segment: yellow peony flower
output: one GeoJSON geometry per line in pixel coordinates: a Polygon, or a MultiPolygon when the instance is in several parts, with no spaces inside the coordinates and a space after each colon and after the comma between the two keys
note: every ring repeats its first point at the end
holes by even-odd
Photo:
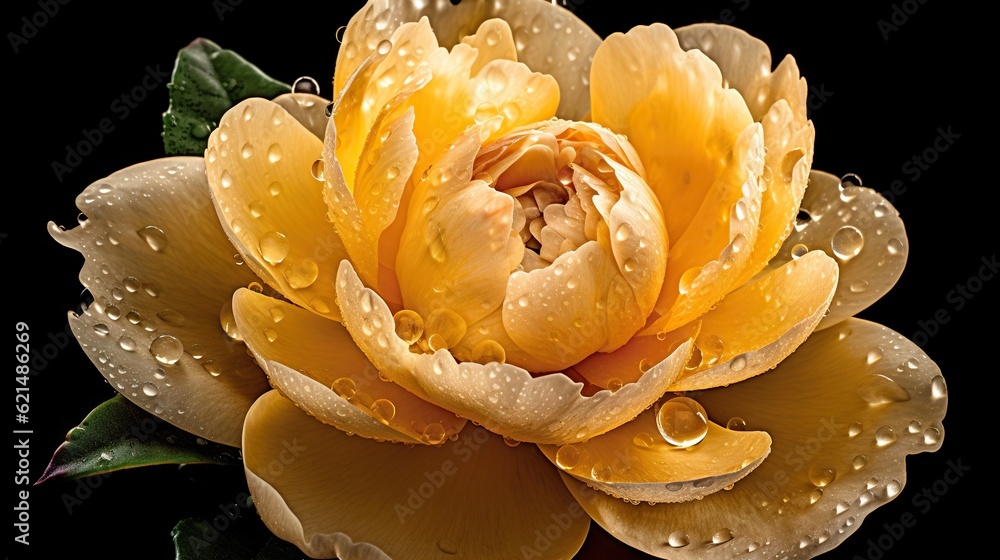
{"type": "Polygon", "coordinates": [[[806,115],[807,85],[790,55],[774,68],[767,45],[734,28],[706,23],[673,30],[660,23],[601,39],[570,12],[543,0],[370,1],[350,20],[337,58],[331,118],[323,113],[329,101],[305,93],[245,101],[225,113],[202,158],[175,157],[138,164],[92,184],[77,201],[89,219],[71,232],[52,227],[53,237],[87,256],[81,278],[96,302],[70,323],[82,346],[109,381],[140,406],[200,437],[242,447],[248,480],[258,511],[273,532],[316,558],[571,558],[581,548],[592,518],[620,541],[661,558],[808,558],[836,547],[873,509],[897,496],[905,480],[904,455],[939,449],[947,398],[940,370],[914,344],[880,325],[852,318],[890,289],[902,271],[909,245],[896,210],[877,193],[812,169],[814,130],[806,115]],[[555,61],[541,42],[559,42],[566,57],[555,61]]]}

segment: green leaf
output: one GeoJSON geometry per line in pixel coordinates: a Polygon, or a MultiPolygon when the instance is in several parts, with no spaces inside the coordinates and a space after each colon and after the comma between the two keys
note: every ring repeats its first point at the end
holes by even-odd
{"type": "Polygon", "coordinates": [[[214,527],[202,519],[183,519],[172,529],[171,534],[174,543],[176,560],[298,560],[306,558],[298,548],[291,544],[271,535],[270,531],[257,519],[252,523],[239,518],[231,522],[221,522],[214,527]]]}
{"type": "Polygon", "coordinates": [[[169,108],[163,115],[163,131],[164,145],[167,155],[202,155],[206,149],[208,136],[228,109],[245,99],[253,97],[272,98],[291,91],[290,85],[271,79],[258,68],[233,51],[223,49],[210,40],[198,38],[179,52],[169,86],[169,108]]]}
{"type": "Polygon", "coordinates": [[[67,439],[55,452],[48,466],[36,484],[58,477],[76,478],[147,465],[192,463],[241,464],[239,449],[203,440],[147,413],[118,394],[96,408],[76,427],[67,434],[67,439]]]}

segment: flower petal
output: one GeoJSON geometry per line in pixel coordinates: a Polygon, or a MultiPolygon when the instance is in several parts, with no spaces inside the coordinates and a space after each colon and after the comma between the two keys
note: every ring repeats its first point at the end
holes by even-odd
{"type": "Polygon", "coordinates": [[[330,101],[316,95],[304,93],[288,93],[277,97],[272,101],[279,105],[313,134],[322,140],[325,134],[329,118],[326,113],[330,101]]]}
{"type": "Polygon", "coordinates": [[[299,407],[322,422],[364,437],[411,443],[438,443],[460,431],[467,421],[448,411],[421,400],[396,384],[381,380],[376,369],[358,348],[342,325],[290,304],[242,288],[233,296],[233,312],[245,341],[267,373],[272,385],[299,407]]]}
{"type": "Polygon", "coordinates": [[[220,324],[220,313],[229,307],[233,291],[258,279],[251,271],[234,261],[234,251],[222,231],[212,206],[202,158],[178,157],[151,161],[131,166],[89,186],[77,199],[77,205],[89,218],[69,232],[50,224],[50,231],[57,242],[81,252],[87,258],[79,278],[95,297],[94,303],[80,316],[70,315],[70,325],[86,353],[109,382],[129,400],[186,431],[217,442],[239,445],[242,421],[252,402],[267,389],[266,379],[245,351],[244,345],[228,337],[220,324]]]}
{"type": "Polygon", "coordinates": [[[254,98],[242,102],[225,114],[218,128],[210,135],[206,157],[207,172],[218,215],[228,236],[254,271],[291,301],[332,319],[340,319],[334,301],[332,270],[348,255],[336,231],[326,220],[322,186],[310,173],[313,162],[321,156],[323,143],[281,107],[270,101],[254,98]]]}
{"type": "Polygon", "coordinates": [[[770,451],[770,437],[764,432],[745,432],[728,430],[710,421],[704,441],[687,448],[680,448],[667,443],[659,434],[654,410],[650,409],[623,426],[585,442],[562,446],[544,445],[538,446],[551,462],[573,477],[612,496],[633,502],[674,503],[700,499],[742,479],[761,463],[770,451]]]}
{"type": "Polygon", "coordinates": [[[561,374],[547,375],[535,378],[523,369],[508,364],[492,363],[485,365],[469,362],[458,364],[449,352],[441,349],[433,354],[419,354],[411,352],[408,345],[395,334],[393,318],[386,305],[374,291],[365,288],[349,263],[343,263],[338,280],[338,294],[345,325],[361,349],[378,369],[390,379],[418,396],[480,424],[492,431],[520,441],[557,444],[584,440],[610,430],[628,421],[653,404],[676,377],[688,357],[690,342],[683,344],[670,357],[648,371],[639,381],[615,392],[601,391],[591,397],[581,396],[582,385],[561,374]]]}
{"type": "Polygon", "coordinates": [[[504,299],[510,268],[506,258],[508,241],[511,237],[514,198],[490,188],[484,181],[472,180],[472,165],[481,144],[480,129],[477,125],[461,136],[423,181],[415,185],[396,263],[404,306],[417,312],[426,320],[435,309],[446,308],[458,314],[469,325],[481,320],[500,306],[504,299]]]}
{"type": "Polygon", "coordinates": [[[636,507],[605,495],[589,493],[581,482],[567,481],[570,488],[591,516],[614,536],[632,546],[662,558],[682,559],[751,558],[811,558],[831,549],[851,534],[872,510],[898,495],[906,481],[904,456],[939,449],[943,433],[941,423],[947,404],[945,383],[936,365],[914,344],[883,326],[852,318],[837,327],[818,332],[773,371],[729,387],[699,393],[698,400],[714,418],[741,417],[751,429],[764,429],[773,439],[771,456],[729,492],[718,492],[696,502],[636,507]]]}
{"type": "Polygon", "coordinates": [[[491,19],[483,22],[474,34],[462,38],[461,42],[470,45],[479,52],[476,62],[472,69],[472,75],[477,74],[485,64],[492,60],[506,60],[517,62],[517,52],[510,26],[503,19],[491,19]]]}
{"type": "Polygon", "coordinates": [[[807,117],[806,107],[808,90],[805,79],[801,77],[793,56],[787,55],[773,72],[771,54],[766,44],[741,30],[730,26],[705,23],[680,28],[675,31],[684,50],[698,49],[718,65],[726,83],[742,94],[754,120],[763,123],[766,149],[764,179],[766,187],[762,202],[760,229],[751,260],[738,286],[761,270],[774,256],[789,233],[805,189],[813,156],[814,127],[807,117]]]}
{"type": "Polygon", "coordinates": [[[405,22],[414,22],[427,15],[441,44],[449,48],[476,32],[482,23],[493,18],[499,18],[507,22],[512,31],[518,59],[534,71],[552,75],[558,82],[561,96],[557,113],[561,118],[579,120],[588,114],[590,93],[588,86],[591,60],[601,41],[600,37],[578,18],[566,9],[543,0],[513,0],[502,2],[482,0],[466,0],[457,5],[447,2],[395,2],[388,0],[371,0],[351,19],[343,36],[343,44],[338,54],[334,88],[337,95],[345,87],[348,78],[370,52],[375,51],[380,41],[391,37],[396,28],[405,22]]]}
{"type": "Polygon", "coordinates": [[[779,266],[792,258],[793,252],[805,250],[797,245],[803,245],[810,250],[820,249],[835,257],[840,267],[840,280],[828,314],[819,324],[818,329],[824,329],[858,313],[865,309],[889,291],[903,273],[909,247],[903,223],[896,209],[874,189],[856,186],[844,186],[836,176],[820,171],[813,171],[802,207],[809,217],[797,220],[795,228],[770,266],[779,266]]]}
{"type": "Polygon", "coordinates": [[[420,446],[413,448],[348,436],[307,416],[274,390],[261,397],[249,413],[244,432],[246,473],[255,504],[266,525],[279,537],[294,543],[311,557],[347,560],[402,558],[418,560],[436,559],[455,554],[463,558],[507,560],[532,550],[554,559],[570,559],[580,549],[588,531],[589,520],[535,446],[508,447],[500,437],[480,428],[466,429],[458,440],[440,447],[420,446]],[[536,546],[539,530],[550,536],[536,546]]]}
{"type": "Polygon", "coordinates": [[[595,353],[579,363],[574,365],[574,369],[591,383],[603,388],[636,382],[652,366],[662,361],[687,340],[696,340],[701,328],[700,321],[694,321],[668,332],[660,332],[653,336],[635,336],[624,346],[612,352],[606,353],[595,353]]]}
{"type": "Polygon", "coordinates": [[[821,251],[813,251],[767,274],[729,294],[717,307],[704,315],[701,320],[701,332],[696,341],[702,364],[687,372],[670,388],[674,391],[690,391],[730,385],[772,369],[807,339],[826,312],[837,286],[838,270],[836,262],[821,251]]]}

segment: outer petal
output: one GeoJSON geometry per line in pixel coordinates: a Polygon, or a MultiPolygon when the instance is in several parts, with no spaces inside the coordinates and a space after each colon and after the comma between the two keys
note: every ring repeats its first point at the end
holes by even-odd
{"type": "Polygon", "coordinates": [[[770,450],[771,438],[764,432],[732,431],[710,422],[704,441],[688,448],[678,448],[667,443],[658,433],[655,410],[647,410],[634,420],[608,433],[582,443],[559,446],[545,445],[539,446],[551,462],[575,478],[612,496],[633,502],[674,503],[700,499],[740,480],[762,463],[770,450]]]}
{"type": "Polygon", "coordinates": [[[442,349],[433,354],[415,354],[394,332],[392,315],[377,294],[363,286],[350,264],[344,262],[338,280],[338,296],[346,326],[358,345],[376,367],[390,379],[423,398],[481,424],[488,429],[520,441],[557,444],[584,440],[610,430],[633,418],[654,403],[676,377],[687,358],[691,343],[684,343],[668,358],[648,371],[639,381],[615,392],[601,391],[589,398],[580,394],[583,384],[574,382],[564,375],[556,374],[534,378],[523,369],[506,364],[457,363],[450,353],[442,349]]]}
{"type": "Polygon", "coordinates": [[[256,508],[269,528],[278,536],[296,544],[311,557],[347,560],[464,558],[482,560],[507,560],[533,553],[554,559],[569,559],[579,550],[588,532],[589,520],[536,447],[525,445],[510,449],[500,437],[481,428],[467,429],[458,440],[441,447],[411,447],[352,438],[307,416],[275,391],[262,396],[250,411],[244,431],[246,473],[256,508]]]}
{"type": "Polygon", "coordinates": [[[906,480],[904,456],[939,449],[943,434],[941,423],[947,404],[945,383],[937,366],[910,341],[878,324],[853,319],[815,334],[772,372],[729,387],[699,393],[698,399],[715,418],[740,416],[750,429],[767,430],[773,440],[771,457],[730,491],[716,493],[696,502],[636,507],[601,494],[585,493],[582,483],[566,480],[592,517],[616,537],[630,545],[663,558],[810,558],[835,547],[858,527],[868,513],[899,494],[906,480]]]}
{"type": "Polygon", "coordinates": [[[219,127],[210,135],[206,157],[206,167],[218,215],[228,236],[254,271],[291,301],[329,318],[338,319],[337,309],[333,302],[333,269],[348,255],[337,233],[326,219],[321,183],[311,176],[312,163],[321,157],[323,143],[279,105],[259,98],[245,100],[225,114],[219,127]]]}
{"type": "Polygon", "coordinates": [[[388,39],[401,23],[417,21],[426,15],[441,44],[449,48],[475,32],[483,22],[492,18],[500,18],[507,22],[512,31],[518,59],[535,71],[551,75],[559,82],[560,100],[557,114],[562,118],[579,120],[589,113],[589,69],[594,54],[601,42],[600,37],[568,10],[544,0],[466,0],[457,5],[441,0],[396,2],[389,0],[370,0],[351,20],[343,36],[343,45],[338,53],[335,81],[335,93],[339,95],[351,73],[357,68],[368,54],[374,51],[381,40],[388,39]]]}
{"type": "Polygon", "coordinates": [[[233,312],[245,341],[268,374],[271,384],[302,409],[323,422],[364,437],[411,443],[439,443],[462,430],[466,420],[418,398],[396,384],[381,380],[377,371],[358,348],[342,325],[287,303],[242,288],[233,297],[233,312]]]}
{"type": "Polygon", "coordinates": [[[235,250],[224,236],[212,206],[202,158],[184,157],[150,161],[121,170],[87,188],[77,199],[77,205],[89,218],[69,232],[50,224],[50,232],[59,243],[82,252],[87,259],[79,277],[96,300],[81,316],[70,315],[70,325],[86,353],[111,384],[133,402],[185,430],[214,441],[239,446],[242,421],[252,402],[267,389],[266,378],[246,353],[244,345],[230,338],[220,324],[220,312],[228,310],[233,291],[257,280],[256,275],[233,259],[235,250]]]}
{"type": "Polygon", "coordinates": [[[272,101],[279,105],[312,133],[320,139],[324,136],[329,118],[326,113],[330,101],[322,97],[315,95],[303,93],[288,93],[277,97],[272,101]]]}
{"type": "Polygon", "coordinates": [[[840,267],[840,280],[828,314],[819,325],[818,329],[824,329],[860,312],[879,299],[891,289],[902,274],[909,247],[904,226],[897,210],[877,192],[869,188],[843,185],[837,177],[821,171],[813,171],[802,208],[806,215],[800,215],[794,230],[785,241],[781,250],[769,266],[778,266],[803,250],[802,245],[809,250],[820,249],[835,257],[840,267]]]}

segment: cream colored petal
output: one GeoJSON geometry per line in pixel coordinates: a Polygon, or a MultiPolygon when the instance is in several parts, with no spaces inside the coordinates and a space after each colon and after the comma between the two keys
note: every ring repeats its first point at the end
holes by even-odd
{"type": "Polygon", "coordinates": [[[457,139],[455,144],[435,166],[425,179],[415,185],[396,263],[404,307],[417,311],[425,320],[435,309],[446,308],[460,315],[467,325],[477,322],[498,308],[503,301],[510,269],[507,260],[507,245],[511,235],[514,199],[491,188],[484,182],[471,180],[473,162],[482,140],[480,127],[474,127],[457,139]]]}
{"type": "Polygon", "coordinates": [[[129,167],[89,186],[77,199],[77,204],[88,219],[69,232],[50,223],[50,231],[57,242],[81,252],[86,259],[79,279],[94,296],[94,303],[79,316],[70,313],[70,324],[82,347],[109,383],[135,404],[185,430],[211,440],[239,446],[242,422],[252,402],[267,389],[266,377],[247,354],[243,344],[226,336],[220,321],[236,289],[259,280],[248,267],[239,265],[238,255],[223,233],[212,205],[202,158],[178,157],[151,161],[129,167]]]}
{"type": "Polygon", "coordinates": [[[658,557],[676,559],[770,558],[809,559],[833,548],[850,535],[871,511],[898,495],[906,482],[905,455],[938,450],[944,433],[941,424],[947,405],[946,386],[938,368],[915,344],[880,325],[851,318],[836,327],[816,333],[772,372],[725,388],[701,392],[696,396],[712,418],[742,417],[749,429],[766,431],[773,439],[771,456],[730,491],[717,492],[696,502],[635,507],[600,493],[586,492],[584,483],[570,481],[568,485],[594,519],[619,540],[658,557]],[[678,549],[669,543],[688,544],[678,549]]]}
{"type": "Polygon", "coordinates": [[[411,443],[440,443],[463,428],[467,420],[457,418],[453,413],[421,400],[394,383],[381,380],[377,370],[357,347],[344,326],[290,304],[242,288],[233,297],[233,312],[245,341],[268,374],[271,384],[302,409],[323,422],[363,437],[411,443]]]}
{"type": "Polygon", "coordinates": [[[475,34],[462,38],[461,42],[474,47],[479,53],[476,63],[472,69],[472,74],[477,74],[485,64],[492,60],[504,60],[517,61],[517,52],[510,26],[503,19],[490,19],[481,24],[475,34]]]}
{"type": "Polygon", "coordinates": [[[298,121],[314,135],[322,140],[325,134],[329,117],[326,112],[331,101],[316,95],[304,93],[287,93],[274,98],[273,102],[279,105],[298,121]]]}
{"type": "Polygon", "coordinates": [[[727,84],[742,94],[754,119],[763,124],[766,153],[764,179],[766,188],[762,202],[760,230],[751,261],[739,285],[758,272],[774,257],[790,230],[807,182],[813,156],[814,130],[806,112],[808,89],[793,57],[787,55],[773,72],[771,55],[766,44],[741,30],[730,26],[711,24],[697,24],[675,30],[679,41],[684,50],[699,49],[718,65],[727,84]]]}
{"type": "MultiPolygon", "coordinates": [[[[592,120],[628,137],[638,153],[645,169],[647,182],[656,194],[663,208],[669,240],[679,240],[711,192],[718,189],[717,184],[736,163],[731,155],[738,138],[753,121],[744,101],[737,91],[725,88],[718,68],[708,57],[697,51],[686,52],[682,50],[673,31],[665,25],[637,26],[626,34],[615,33],[606,39],[596,53],[591,73],[592,120]]],[[[725,183],[740,185],[747,179],[743,176],[725,183]]]]}
{"type": "Polygon", "coordinates": [[[896,209],[876,191],[865,187],[849,186],[843,187],[837,177],[825,172],[813,171],[801,209],[808,213],[808,219],[797,220],[794,230],[785,241],[776,258],[770,263],[771,267],[779,266],[792,258],[792,252],[804,250],[800,244],[809,250],[823,250],[836,259],[840,269],[839,283],[828,314],[819,324],[818,329],[824,329],[864,310],[891,289],[902,274],[909,247],[903,223],[896,209]]]}
{"type": "Polygon", "coordinates": [[[534,71],[552,75],[558,81],[561,94],[558,111],[559,117],[574,120],[583,119],[589,112],[589,92],[590,63],[602,39],[571,12],[544,0],[466,0],[457,5],[436,0],[427,2],[417,1],[394,2],[389,0],[370,0],[351,20],[344,34],[342,46],[338,54],[334,90],[340,92],[350,75],[367,55],[376,49],[379,41],[390,38],[394,30],[404,22],[414,22],[426,15],[441,44],[450,48],[467,36],[472,35],[483,22],[496,17],[506,21],[511,28],[518,59],[534,71]]]}
{"type": "Polygon", "coordinates": [[[389,378],[420,397],[480,424],[492,431],[520,441],[557,444],[584,440],[610,430],[628,421],[653,404],[675,378],[688,356],[690,343],[684,344],[668,359],[648,371],[639,381],[616,392],[601,391],[590,398],[579,394],[583,386],[560,374],[545,375],[535,378],[523,369],[507,364],[492,363],[485,365],[469,362],[459,363],[444,349],[432,354],[411,353],[408,345],[395,335],[393,318],[386,305],[375,292],[364,287],[349,263],[345,262],[338,279],[338,296],[346,326],[357,344],[377,368],[389,378]]]}
{"type": "Polygon", "coordinates": [[[270,285],[296,304],[333,319],[340,318],[334,301],[332,272],[348,255],[338,234],[326,219],[322,183],[311,175],[312,164],[322,156],[323,143],[281,107],[270,101],[254,98],[240,103],[224,115],[219,127],[210,135],[206,157],[206,168],[217,213],[229,238],[245,258],[248,265],[270,285]]]}
{"type": "Polygon", "coordinates": [[[671,330],[698,318],[736,287],[747,267],[751,264],[752,248],[756,241],[760,212],[761,192],[758,179],[762,170],[764,153],[760,125],[752,124],[744,131],[730,155],[735,160],[730,169],[724,173],[716,188],[708,194],[691,223],[680,238],[672,238],[666,274],[656,307],[662,317],[644,331],[646,335],[671,330]]]}
{"type": "Polygon", "coordinates": [[[729,294],[716,307],[701,317],[701,332],[696,342],[701,363],[688,371],[671,387],[671,391],[690,391],[730,385],[772,369],[807,339],[825,314],[836,289],[838,278],[838,265],[822,251],[813,251],[767,274],[729,294]]]}
{"type": "Polygon", "coordinates": [[[677,329],[667,332],[662,332],[649,336],[635,336],[624,346],[612,352],[593,354],[573,367],[577,371],[592,384],[604,388],[635,382],[651,367],[666,358],[682,344],[689,340],[696,340],[701,328],[701,321],[694,321],[677,329]]]}
{"type": "Polygon", "coordinates": [[[335,429],[315,421],[273,390],[259,399],[250,412],[244,430],[244,460],[248,481],[257,511],[273,533],[295,544],[311,557],[350,560],[389,559],[426,560],[450,557],[483,560],[510,560],[533,550],[546,558],[569,560],[579,551],[588,532],[589,518],[566,490],[557,473],[533,445],[508,446],[500,436],[470,425],[457,440],[439,447],[399,445],[349,437],[335,429]]]}
{"type": "Polygon", "coordinates": [[[632,421],[612,431],[585,442],[563,446],[543,445],[538,446],[550,461],[569,475],[614,497],[633,502],[674,503],[700,499],[742,479],[761,463],[770,451],[770,437],[764,432],[731,431],[709,421],[707,436],[699,443],[687,448],[676,447],[666,442],[658,431],[655,412],[650,408],[632,421]]]}

